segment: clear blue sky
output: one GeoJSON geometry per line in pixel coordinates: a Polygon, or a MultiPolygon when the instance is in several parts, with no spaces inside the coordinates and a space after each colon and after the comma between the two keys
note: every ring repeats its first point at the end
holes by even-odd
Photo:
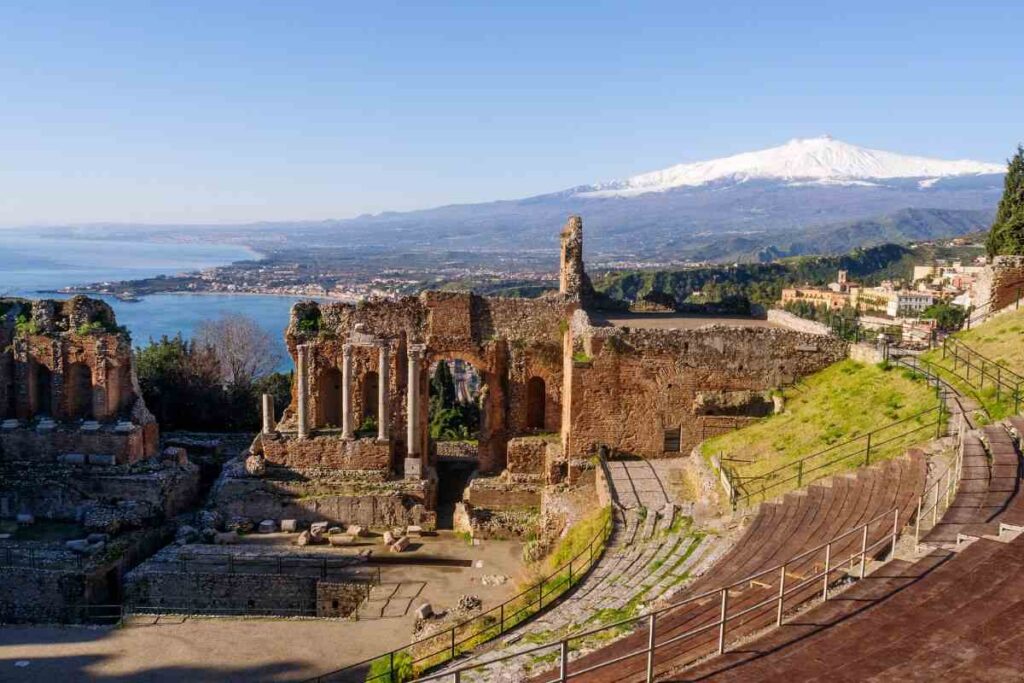
{"type": "Polygon", "coordinates": [[[536,194],[825,133],[856,144],[908,153],[1001,162],[1024,136],[1024,54],[1021,50],[1024,2],[683,2],[491,3],[291,2],[34,2],[0,3],[0,225],[76,222],[213,222],[325,218],[536,194]]]}

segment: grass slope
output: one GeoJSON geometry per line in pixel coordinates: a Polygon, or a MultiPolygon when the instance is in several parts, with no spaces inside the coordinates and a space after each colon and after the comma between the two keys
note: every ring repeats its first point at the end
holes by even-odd
{"type": "MultiPolygon", "coordinates": [[[[958,333],[954,336],[980,355],[1020,375],[1024,375],[1024,306],[1020,309],[1000,314],[981,325],[958,333]]],[[[943,373],[947,380],[965,394],[977,398],[992,419],[997,420],[1014,413],[1015,404],[1006,391],[997,392],[991,383],[983,387],[965,382],[961,368],[961,378],[949,373],[943,373]]],[[[943,360],[941,348],[924,354],[924,358],[942,367],[951,369],[953,364],[950,356],[943,360]]],[[[977,372],[971,379],[977,380],[977,372]]],[[[1012,381],[1006,377],[1007,383],[1012,381]]]]}
{"type": "MultiPolygon", "coordinates": [[[[815,453],[935,407],[938,403],[934,390],[908,373],[890,368],[861,364],[847,359],[808,377],[784,392],[785,411],[750,426],[706,441],[701,448],[705,457],[722,454],[724,462],[741,478],[756,477],[815,453]]],[[[872,448],[871,461],[900,455],[910,444],[928,439],[929,432],[921,432],[907,439],[898,439],[872,448]]],[[[814,479],[835,471],[857,467],[864,461],[860,458],[852,458],[816,472],[814,479]]],[[[848,447],[839,446],[826,460],[849,452],[864,451],[864,440],[848,447]]],[[[914,426],[913,422],[893,428],[890,437],[914,426]]],[[[932,415],[920,420],[921,424],[935,420],[932,415]]]]}

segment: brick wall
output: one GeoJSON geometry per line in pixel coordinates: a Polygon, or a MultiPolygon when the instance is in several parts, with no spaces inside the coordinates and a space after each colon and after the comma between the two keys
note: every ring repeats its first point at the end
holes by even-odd
{"type": "MultiPolygon", "coordinates": [[[[846,343],[834,338],[769,327],[713,327],[681,331],[593,329],[588,339],[579,340],[593,355],[586,361],[572,361],[568,392],[571,396],[570,423],[566,436],[569,458],[589,455],[602,443],[623,452],[644,457],[663,456],[665,430],[681,428],[680,452],[687,453],[700,441],[700,426],[694,402],[699,392],[761,391],[789,383],[846,357],[846,343]]],[[[585,326],[577,324],[575,328],[587,334],[585,326]]]]}

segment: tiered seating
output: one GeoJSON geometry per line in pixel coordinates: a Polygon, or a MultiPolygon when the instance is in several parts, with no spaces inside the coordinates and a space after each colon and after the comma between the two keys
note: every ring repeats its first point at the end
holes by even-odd
{"type": "Polygon", "coordinates": [[[986,534],[998,533],[998,520],[1007,511],[1018,489],[1018,458],[1016,448],[1006,428],[1001,425],[991,425],[983,428],[984,442],[975,431],[965,435],[962,471],[958,492],[953,502],[940,521],[923,539],[925,544],[937,545],[955,543],[961,534],[976,537],[986,534]]]}
{"type": "MultiPolygon", "coordinates": [[[[1000,507],[993,504],[1005,498],[1005,480],[1011,467],[1016,474],[1020,451],[1003,427],[998,425],[983,430],[992,458],[992,495],[975,499],[986,516],[985,523],[976,525],[977,532],[1005,526],[1002,535],[984,535],[965,546],[938,549],[915,563],[894,561],[832,600],[817,607],[766,636],[677,676],[671,680],[758,681],[828,680],[1021,680],[1024,676],[1024,632],[1017,626],[1024,617],[1024,584],[1019,580],[1024,561],[1024,534],[1006,527],[1024,522],[1024,496],[1019,491],[1000,507]]],[[[1011,421],[1020,434],[1024,423],[1019,417],[1011,421]]],[[[1013,489],[1020,482],[1014,474],[1013,489]]]]}
{"type": "MultiPolygon", "coordinates": [[[[922,453],[916,452],[879,464],[788,495],[781,502],[764,504],[742,538],[704,577],[674,599],[677,603],[687,597],[720,588],[784,562],[896,507],[900,511],[898,523],[901,528],[910,519],[926,480],[926,465],[922,453]]],[[[713,623],[719,618],[719,599],[715,595],[700,602],[689,603],[658,617],[657,642],[663,642],[679,634],[713,623]]],[[[667,671],[716,651],[717,631],[713,628],[658,649],[658,671],[667,671]]],[[[730,615],[778,593],[778,578],[774,573],[730,594],[730,615]]],[[[570,673],[644,647],[647,634],[636,633],[570,664],[570,673]]],[[[586,681],[621,681],[643,676],[645,665],[644,657],[634,657],[587,674],[586,681]]],[[[774,621],[774,611],[768,607],[729,622],[729,639],[735,640],[764,628],[774,621]]],[[[803,577],[822,570],[824,551],[789,565],[786,579],[793,586],[803,577]]],[[[850,535],[832,546],[832,567],[860,550],[860,533],[850,535]]],[[[869,528],[869,544],[891,535],[893,519],[886,517],[869,528]]],[[[787,598],[787,605],[792,606],[821,593],[820,581],[787,598]]],[[[839,572],[831,577],[838,582],[839,572]]]]}

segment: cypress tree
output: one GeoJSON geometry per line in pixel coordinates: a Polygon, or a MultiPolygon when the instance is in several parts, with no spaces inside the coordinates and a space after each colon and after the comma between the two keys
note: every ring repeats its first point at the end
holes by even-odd
{"type": "Polygon", "coordinates": [[[986,246],[989,255],[1024,255],[1024,147],[1019,145],[1016,153],[1009,163],[1004,182],[1004,193],[999,205],[996,217],[988,236],[986,246]]]}

